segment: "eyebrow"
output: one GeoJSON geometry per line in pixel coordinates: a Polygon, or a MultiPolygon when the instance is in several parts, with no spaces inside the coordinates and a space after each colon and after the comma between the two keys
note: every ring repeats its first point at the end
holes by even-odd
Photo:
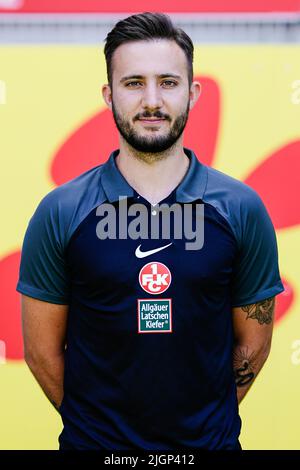
{"type": "MultiPolygon", "coordinates": [[[[133,79],[138,79],[140,80],[145,78],[144,76],[140,75],[129,75],[131,76],[126,76],[121,78],[120,82],[122,83],[128,80],[133,79]]],[[[161,79],[164,78],[171,78],[180,79],[182,78],[178,75],[171,73],[164,73],[166,74],[161,74],[157,76],[157,77],[161,79]]]]}

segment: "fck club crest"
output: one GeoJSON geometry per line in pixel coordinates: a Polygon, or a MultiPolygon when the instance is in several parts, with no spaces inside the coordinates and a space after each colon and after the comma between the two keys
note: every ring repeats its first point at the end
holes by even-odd
{"type": "Polygon", "coordinates": [[[139,277],[139,282],[142,289],[148,293],[156,295],[165,292],[171,284],[171,273],[168,267],[162,263],[158,262],[149,262],[140,270],[139,277]]]}

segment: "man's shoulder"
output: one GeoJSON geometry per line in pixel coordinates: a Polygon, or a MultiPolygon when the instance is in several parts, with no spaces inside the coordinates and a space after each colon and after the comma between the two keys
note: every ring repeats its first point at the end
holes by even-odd
{"type": "Polygon", "coordinates": [[[55,204],[59,203],[64,205],[69,204],[76,204],[76,201],[86,193],[89,192],[95,188],[99,189],[98,188],[101,184],[101,176],[103,169],[104,165],[99,165],[92,168],[55,188],[47,194],[45,195],[44,199],[46,199],[51,203],[55,204]]]}
{"type": "Polygon", "coordinates": [[[251,211],[263,205],[261,198],[255,190],[245,183],[231,176],[213,168],[207,166],[207,171],[208,175],[207,179],[207,183],[204,195],[204,200],[209,203],[210,202],[214,205],[219,206],[223,208],[227,207],[228,211],[231,209],[233,211],[240,209],[244,211],[251,211]]]}
{"type": "Polygon", "coordinates": [[[43,227],[48,227],[47,230],[54,234],[57,239],[63,240],[64,246],[66,244],[78,226],[95,207],[104,202],[106,198],[104,191],[101,184],[101,176],[103,171],[104,165],[100,165],[85,172],[69,181],[54,189],[44,196],[38,205],[31,219],[31,223],[39,230],[43,227]]]}
{"type": "Polygon", "coordinates": [[[236,203],[237,202],[251,203],[254,200],[261,199],[255,190],[245,183],[231,176],[211,167],[207,167],[208,176],[206,189],[205,194],[206,197],[217,197],[223,199],[231,200],[236,203]]]}
{"type": "Polygon", "coordinates": [[[260,197],[255,190],[243,182],[218,170],[207,167],[207,183],[203,199],[207,203],[213,206],[227,221],[235,233],[241,231],[241,227],[250,224],[254,219],[263,220],[268,216],[265,206],[260,197]]]}
{"type": "Polygon", "coordinates": [[[74,178],[53,189],[43,197],[38,207],[43,212],[61,211],[66,212],[70,211],[73,212],[76,208],[84,203],[87,205],[92,204],[103,196],[103,192],[101,184],[101,177],[104,165],[99,165],[94,167],[74,178]]]}

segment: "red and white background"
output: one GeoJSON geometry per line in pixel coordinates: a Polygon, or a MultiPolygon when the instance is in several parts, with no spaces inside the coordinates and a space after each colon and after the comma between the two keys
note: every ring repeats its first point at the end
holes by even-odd
{"type": "MultiPolygon", "coordinates": [[[[280,267],[286,290],[278,297],[272,350],[268,361],[240,408],[243,425],[241,439],[243,447],[249,449],[300,449],[298,426],[300,421],[299,395],[300,391],[300,260],[299,256],[300,226],[300,44],[227,45],[223,44],[206,45],[195,44],[195,75],[203,85],[203,94],[190,116],[185,136],[185,146],[193,148],[201,161],[249,184],[260,194],[268,209],[276,229],[280,256],[280,267]]],[[[78,45],[53,44],[49,45],[0,45],[0,144],[1,166],[0,313],[0,449],[55,449],[61,426],[60,419],[35,382],[23,360],[19,294],[15,292],[22,241],[29,219],[42,197],[53,188],[107,159],[108,155],[119,144],[112,118],[101,97],[101,85],[106,82],[105,63],[101,45],[78,45]]],[[[150,10],[144,1],[121,1],[101,2],[93,0],[62,1],[0,0],[0,14],[51,13],[112,13],[150,10]]],[[[165,2],[152,0],[151,10],[182,13],[188,12],[207,13],[300,13],[300,2],[295,0],[262,2],[258,1],[165,2]]]]}

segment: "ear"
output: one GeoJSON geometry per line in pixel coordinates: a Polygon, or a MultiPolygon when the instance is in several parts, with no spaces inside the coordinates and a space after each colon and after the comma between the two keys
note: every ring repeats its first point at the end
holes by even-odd
{"type": "Polygon", "coordinates": [[[104,100],[106,104],[111,111],[112,108],[112,91],[110,85],[106,84],[102,86],[102,95],[104,100]]]}
{"type": "Polygon", "coordinates": [[[196,81],[193,81],[193,82],[190,89],[190,110],[192,109],[198,100],[198,99],[200,96],[202,87],[201,86],[200,82],[196,81]]]}

